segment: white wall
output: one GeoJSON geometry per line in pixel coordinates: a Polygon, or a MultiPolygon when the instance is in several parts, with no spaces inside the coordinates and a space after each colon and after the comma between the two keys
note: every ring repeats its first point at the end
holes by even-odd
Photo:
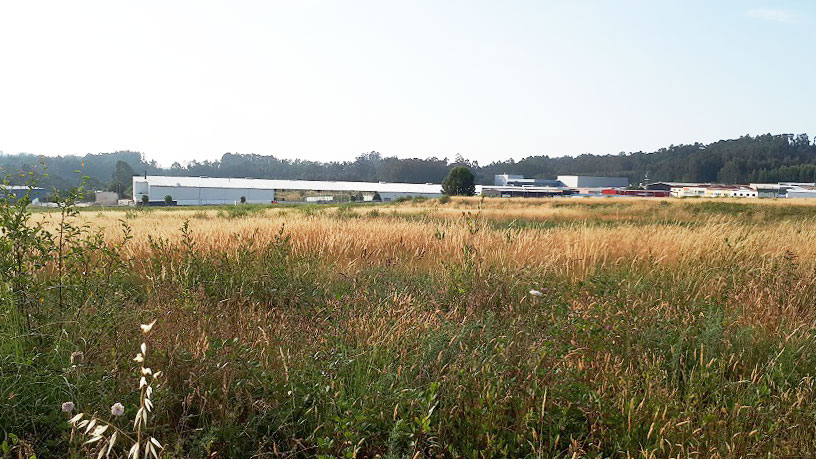
{"type": "Polygon", "coordinates": [[[241,196],[245,197],[247,203],[263,204],[267,204],[276,199],[274,190],[239,188],[212,188],[182,187],[150,186],[149,193],[150,201],[163,201],[165,196],[170,195],[178,205],[202,205],[225,204],[232,204],[240,202],[241,196]]]}
{"type": "Polygon", "coordinates": [[[566,175],[560,175],[556,178],[568,187],[573,188],[579,188],[626,187],[628,186],[628,179],[624,177],[600,177],[588,176],[566,175]]]}
{"type": "MultiPolygon", "coordinates": [[[[233,204],[239,202],[241,197],[245,197],[247,203],[267,204],[276,200],[275,189],[245,188],[212,188],[188,186],[156,185],[151,185],[141,177],[134,177],[133,186],[133,199],[137,202],[141,202],[142,195],[148,195],[150,201],[163,201],[165,196],[170,195],[178,205],[202,205],[233,204]]],[[[431,198],[440,197],[442,193],[394,192],[381,192],[380,196],[383,201],[392,201],[403,196],[418,196],[431,198]]],[[[329,190],[323,190],[327,195],[332,192],[329,190]]],[[[368,195],[372,195],[373,193],[362,191],[368,195]]],[[[349,193],[348,190],[341,193],[349,193]]]]}
{"type": "Polygon", "coordinates": [[[102,205],[114,206],[118,204],[118,194],[114,192],[100,191],[95,191],[95,203],[102,205]]]}
{"type": "Polygon", "coordinates": [[[816,198],[816,190],[801,190],[789,189],[787,192],[787,198],[816,198]]]}

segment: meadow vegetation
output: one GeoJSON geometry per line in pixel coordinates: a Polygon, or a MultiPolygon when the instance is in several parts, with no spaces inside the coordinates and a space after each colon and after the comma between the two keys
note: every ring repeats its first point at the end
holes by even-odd
{"type": "MultiPolygon", "coordinates": [[[[77,444],[62,404],[68,401],[126,431],[145,395],[133,385],[143,367],[131,359],[142,340],[138,325],[157,321],[150,334],[150,360],[163,374],[154,381],[150,430],[163,444],[162,457],[674,457],[813,456],[816,452],[816,203],[781,201],[606,199],[478,199],[412,200],[389,205],[234,206],[227,208],[165,208],[77,212],[67,197],[61,211],[31,213],[13,202],[0,205],[2,231],[0,294],[0,454],[10,458],[98,455],[99,444],[77,444]],[[115,402],[126,407],[120,418],[108,416],[115,402]]],[[[126,457],[128,444],[114,447],[111,457],[126,457]]]]}

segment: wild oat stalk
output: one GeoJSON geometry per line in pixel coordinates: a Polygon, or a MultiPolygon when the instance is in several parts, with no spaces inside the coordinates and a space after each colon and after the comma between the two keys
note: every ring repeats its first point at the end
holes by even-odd
{"type": "MultiPolygon", "coordinates": [[[[145,440],[143,438],[143,429],[146,429],[148,421],[148,412],[152,412],[153,406],[151,399],[153,391],[152,385],[161,374],[161,371],[153,372],[150,368],[145,366],[145,360],[147,353],[147,344],[143,342],[140,347],[140,352],[133,360],[140,363],[140,373],[141,375],[139,384],[140,392],[140,406],[137,412],[134,422],[137,439],[129,451],[128,458],[139,459],[140,447],[144,452],[144,457],[148,457],[152,454],[154,458],[158,458],[158,452],[163,446],[152,436],[145,440]]],[[[145,335],[150,332],[156,322],[155,320],[149,324],[140,326],[142,331],[145,335]]]]}
{"type": "MultiPolygon", "coordinates": [[[[138,459],[141,457],[148,458],[152,455],[154,459],[158,459],[160,452],[163,448],[159,441],[153,437],[144,435],[148,422],[148,413],[152,412],[154,406],[151,397],[153,393],[153,386],[161,375],[161,371],[154,371],[145,365],[147,350],[146,342],[141,342],[140,351],[133,360],[140,364],[140,378],[139,382],[140,398],[139,407],[136,413],[133,425],[135,432],[135,438],[109,422],[102,421],[94,414],[88,418],[83,412],[72,417],[68,422],[72,425],[71,444],[77,433],[90,437],[82,444],[86,445],[98,443],[99,447],[97,454],[97,458],[109,457],[118,438],[123,437],[129,440],[133,443],[128,453],[128,458],[138,459]]],[[[111,406],[111,416],[120,417],[124,412],[124,408],[119,402],[111,406]]],[[[147,335],[156,323],[155,319],[151,324],[144,324],[140,326],[143,335],[147,335]]],[[[73,410],[73,402],[65,402],[62,408],[67,413],[73,410]]]]}

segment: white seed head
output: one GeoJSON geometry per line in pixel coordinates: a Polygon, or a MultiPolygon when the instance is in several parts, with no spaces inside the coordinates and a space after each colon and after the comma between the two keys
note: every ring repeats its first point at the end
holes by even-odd
{"type": "Polygon", "coordinates": [[[530,290],[529,293],[532,296],[539,297],[543,296],[543,292],[536,290],[532,289],[534,290],[530,290]]]}
{"type": "Polygon", "coordinates": [[[154,326],[157,321],[158,320],[155,320],[149,324],[144,324],[140,325],[140,327],[143,333],[145,333],[145,334],[151,331],[152,327],[154,326]]]}
{"type": "Polygon", "coordinates": [[[84,359],[84,353],[80,351],[76,351],[71,354],[70,359],[70,363],[73,365],[82,363],[84,359]]]}

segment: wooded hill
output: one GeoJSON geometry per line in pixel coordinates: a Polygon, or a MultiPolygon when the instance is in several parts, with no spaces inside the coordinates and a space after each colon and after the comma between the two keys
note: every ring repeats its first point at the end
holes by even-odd
{"type": "Polygon", "coordinates": [[[16,176],[18,172],[42,172],[44,164],[48,176],[42,180],[42,187],[64,189],[78,183],[81,176],[88,176],[88,187],[92,189],[107,189],[128,195],[132,175],[148,174],[326,180],[379,181],[414,183],[440,183],[451,167],[458,165],[470,166],[479,184],[493,184],[493,175],[505,173],[524,175],[528,177],[552,178],[560,174],[574,174],[627,177],[634,184],[647,180],[735,183],[790,181],[816,182],[816,146],[806,134],[766,134],[716,142],[709,144],[674,145],[651,152],[635,152],[610,155],[548,156],[530,156],[520,160],[497,161],[483,166],[459,156],[452,160],[447,158],[403,159],[385,156],[377,152],[363,153],[353,161],[331,162],[279,159],[273,156],[226,153],[217,161],[193,161],[185,165],[174,163],[170,168],[162,168],[154,161],[148,161],[138,152],[124,151],[76,156],[42,157],[30,154],[0,155],[0,169],[18,184],[22,179],[16,176]]]}

